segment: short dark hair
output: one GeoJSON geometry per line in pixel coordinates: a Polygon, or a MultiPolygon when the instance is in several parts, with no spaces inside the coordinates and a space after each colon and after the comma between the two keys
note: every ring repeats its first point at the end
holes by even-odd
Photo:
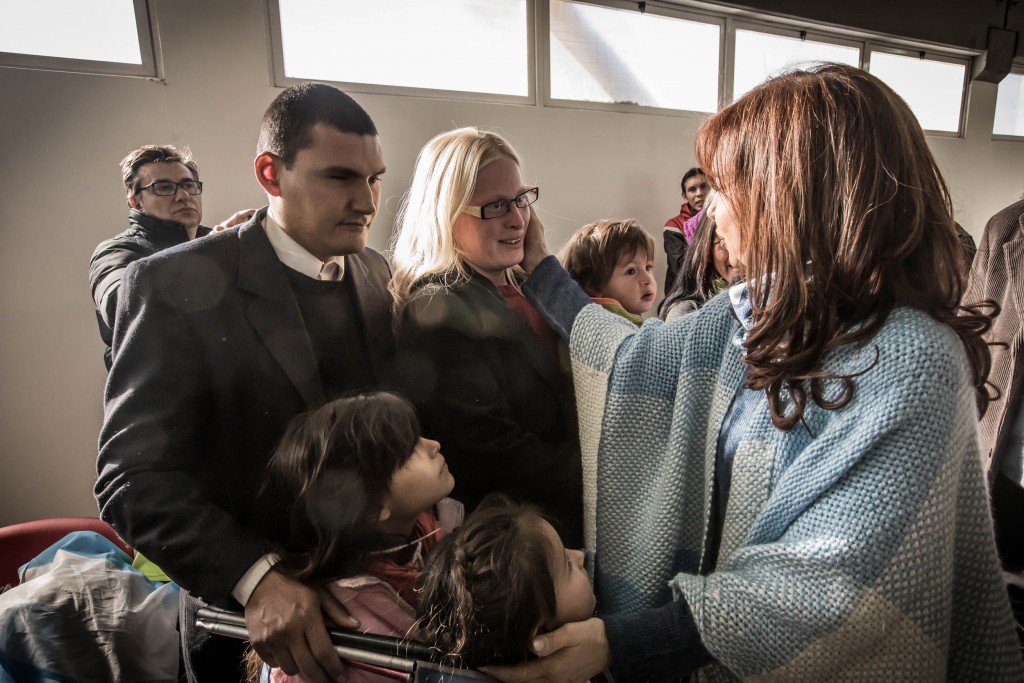
{"type": "Polygon", "coordinates": [[[681,190],[685,195],[685,185],[688,180],[696,176],[705,174],[701,168],[695,166],[686,171],[682,177],[681,183],[680,184],[681,190]]]}
{"type": "Polygon", "coordinates": [[[492,494],[454,531],[440,542],[432,553],[422,574],[418,609],[420,638],[438,650],[445,665],[474,668],[487,664],[515,664],[529,657],[529,644],[539,628],[553,626],[557,609],[554,583],[549,563],[550,545],[541,525],[544,518],[535,506],[514,504],[505,496],[492,494]]]}
{"type": "Polygon", "coordinates": [[[362,135],[377,135],[377,129],[367,112],[348,95],[334,87],[323,83],[306,83],[287,88],[274,99],[263,116],[256,154],[272,153],[290,167],[299,151],[312,145],[312,128],[318,124],[325,124],[341,132],[362,135]]]}
{"type": "Polygon", "coordinates": [[[191,154],[189,148],[179,149],[171,145],[145,145],[134,150],[122,159],[120,163],[124,185],[128,196],[131,197],[138,193],[138,172],[141,167],[149,163],[168,162],[179,162],[188,168],[195,180],[199,179],[198,167],[191,154]]]}
{"type": "Polygon", "coordinates": [[[316,410],[293,419],[269,461],[260,496],[264,506],[287,520],[287,528],[279,531],[287,537],[270,539],[270,549],[282,557],[276,567],[292,579],[313,585],[362,572],[368,555],[386,542],[377,522],[394,473],[410,459],[420,436],[420,427],[413,404],[400,396],[383,391],[334,400],[316,410]]]}
{"type": "Polygon", "coordinates": [[[559,251],[558,259],[573,279],[592,296],[598,296],[610,279],[619,260],[625,255],[631,255],[640,249],[645,250],[648,256],[653,259],[655,252],[654,241],[636,219],[603,219],[580,228],[559,251]]]}

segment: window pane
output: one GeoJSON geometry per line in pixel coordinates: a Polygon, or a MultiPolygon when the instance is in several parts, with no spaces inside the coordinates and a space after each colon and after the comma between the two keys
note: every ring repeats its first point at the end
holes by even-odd
{"type": "Polygon", "coordinates": [[[965,65],[918,58],[880,52],[871,52],[870,72],[883,80],[907,102],[922,127],[927,130],[958,132],[965,75],[965,65]]]}
{"type": "Polygon", "coordinates": [[[997,135],[1003,135],[1024,136],[1024,75],[1010,73],[999,83],[997,97],[993,133],[997,135]]]}
{"type": "Polygon", "coordinates": [[[551,98],[557,99],[612,103],[626,103],[665,108],[711,112],[718,108],[719,49],[720,29],[717,25],[568,2],[564,0],[552,0],[550,4],[551,98]]]}
{"type": "Polygon", "coordinates": [[[142,64],[133,0],[35,0],[27,1],[1,0],[0,7],[0,52],[73,59],[134,64],[142,64]]]}
{"type": "Polygon", "coordinates": [[[733,98],[737,99],[752,88],[770,77],[787,69],[824,61],[833,62],[855,66],[860,66],[860,48],[820,42],[742,29],[737,29],[735,36],[735,64],[733,86],[733,98]]]}
{"type": "Polygon", "coordinates": [[[525,96],[529,94],[526,0],[375,0],[371,2],[339,2],[335,0],[279,0],[284,66],[286,77],[525,96]]]}

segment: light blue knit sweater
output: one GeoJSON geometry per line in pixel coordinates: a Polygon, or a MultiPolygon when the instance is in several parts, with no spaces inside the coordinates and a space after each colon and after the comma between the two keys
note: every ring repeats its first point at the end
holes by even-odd
{"type": "MultiPolygon", "coordinates": [[[[887,680],[1020,681],[1024,672],[997,560],[978,450],[975,400],[963,347],[951,329],[912,309],[897,309],[874,339],[830,353],[824,367],[843,373],[870,369],[855,379],[854,400],[836,412],[808,406],[804,425],[785,432],[772,426],[766,400],[746,428],[736,453],[718,563],[712,574],[699,574],[707,535],[718,432],[742,378],[742,351],[730,342],[738,327],[724,293],[697,312],[668,325],[651,319],[640,329],[595,305],[586,306],[569,325],[584,460],[585,528],[588,548],[596,553],[596,582],[601,612],[636,612],[674,597],[688,602],[703,643],[720,664],[704,671],[710,678],[757,677],[791,680],[887,680]]],[[[541,306],[571,298],[567,289],[543,285],[530,298],[541,306]]]]}

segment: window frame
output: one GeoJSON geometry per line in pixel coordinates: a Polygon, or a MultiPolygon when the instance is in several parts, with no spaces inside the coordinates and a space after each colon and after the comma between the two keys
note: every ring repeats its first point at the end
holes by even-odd
{"type": "MultiPolygon", "coordinates": [[[[652,114],[688,118],[705,118],[715,112],[667,108],[625,103],[596,102],[566,99],[556,99],[551,96],[550,78],[551,66],[550,0],[536,0],[537,26],[539,60],[538,79],[542,82],[541,93],[541,105],[545,107],[607,111],[622,113],[652,114]]],[[[723,88],[723,70],[721,66],[726,57],[725,48],[727,34],[726,27],[727,17],[687,8],[648,3],[643,13],[719,26],[719,65],[718,102],[721,107],[723,88]]],[[[637,2],[629,0],[565,0],[576,3],[641,13],[637,2]]]]}
{"type": "Polygon", "coordinates": [[[957,131],[945,131],[921,127],[927,135],[938,137],[960,138],[964,137],[970,81],[971,59],[922,49],[897,46],[879,41],[865,40],[862,69],[870,73],[871,54],[877,52],[940,62],[958,64],[964,67],[964,75],[961,85],[960,109],[958,113],[957,131]]]}
{"type": "Polygon", "coordinates": [[[797,39],[803,42],[809,40],[813,42],[854,48],[858,50],[858,67],[863,68],[865,56],[865,41],[826,33],[812,28],[803,28],[795,26],[762,22],[743,17],[736,17],[730,28],[732,38],[728,88],[728,97],[723,103],[731,103],[734,99],[736,52],[736,32],[740,30],[763,34],[797,39]]]}
{"type": "Polygon", "coordinates": [[[152,0],[133,0],[137,35],[140,50],[141,64],[101,61],[7,52],[0,51],[0,68],[13,68],[101,75],[108,75],[138,77],[161,79],[161,66],[158,59],[159,36],[157,28],[155,7],[152,0]]]}
{"type": "Polygon", "coordinates": [[[273,84],[277,87],[284,88],[312,81],[327,82],[349,93],[357,93],[406,96],[461,101],[529,105],[536,105],[536,75],[537,71],[536,36],[537,27],[535,0],[526,0],[527,80],[527,92],[526,96],[415,87],[294,77],[285,74],[279,0],[267,0],[268,25],[270,34],[271,62],[271,75],[273,84]]]}
{"type": "MultiPolygon", "coordinates": [[[[653,0],[643,3],[632,0],[568,0],[576,3],[637,12],[644,5],[643,13],[719,26],[719,55],[718,104],[719,110],[733,101],[737,29],[796,38],[860,49],[860,68],[869,71],[871,52],[882,52],[964,65],[964,72],[957,132],[925,129],[927,136],[964,138],[970,87],[970,66],[972,57],[982,52],[942,46],[843,27],[831,27],[792,17],[757,15],[754,11],[723,6],[711,7],[696,0],[653,0]]],[[[352,82],[328,81],[349,92],[492,103],[515,104],[530,106],[704,119],[714,112],[673,109],[634,104],[595,102],[552,98],[550,91],[550,0],[526,0],[528,89],[527,96],[507,95],[352,82]]],[[[271,58],[271,81],[276,86],[282,88],[314,80],[284,76],[279,0],[266,0],[271,58]]],[[[1022,140],[1024,136],[995,136],[995,139],[1022,140]]]]}
{"type": "MultiPolygon", "coordinates": [[[[1020,142],[1024,141],[1024,135],[998,134],[994,132],[995,120],[995,107],[993,110],[993,117],[991,137],[992,141],[999,141],[1020,142]]],[[[1024,67],[1012,67],[1008,75],[1015,75],[1024,78],[1024,67]]],[[[996,101],[996,109],[998,106],[998,92],[997,90],[996,101]]]]}

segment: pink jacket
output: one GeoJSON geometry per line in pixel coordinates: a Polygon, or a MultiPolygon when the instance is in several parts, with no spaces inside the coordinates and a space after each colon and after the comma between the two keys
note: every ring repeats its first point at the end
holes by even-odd
{"type": "MultiPolygon", "coordinates": [[[[360,632],[403,638],[415,636],[415,610],[400,592],[412,598],[412,588],[422,569],[425,558],[443,536],[461,523],[464,509],[459,502],[447,498],[437,504],[440,521],[428,512],[421,513],[417,521],[415,533],[421,538],[419,552],[408,565],[400,565],[386,561],[374,562],[370,568],[376,575],[365,574],[337,580],[325,586],[360,623],[360,632]]],[[[379,683],[406,679],[388,674],[386,670],[354,662],[347,662],[349,683],[379,683]]],[[[307,683],[300,675],[291,676],[274,667],[269,674],[271,683],[307,683]]]]}

